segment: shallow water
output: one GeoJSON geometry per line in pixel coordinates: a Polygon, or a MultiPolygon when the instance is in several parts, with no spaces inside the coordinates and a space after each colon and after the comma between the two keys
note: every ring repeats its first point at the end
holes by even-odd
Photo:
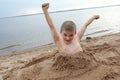
{"type": "MultiPolygon", "coordinates": [[[[8,53],[8,52],[21,50],[30,48],[35,47],[36,47],[48,44],[53,42],[52,39],[50,31],[43,14],[33,14],[35,15],[18,16],[14,17],[2,18],[0,20],[0,54],[4,53],[8,53]]],[[[116,33],[120,32],[120,18],[119,20],[120,14],[120,6],[113,6],[115,7],[97,8],[83,9],[69,10],[65,11],[57,12],[50,13],[51,16],[53,20],[55,26],[58,32],[59,32],[60,28],[60,24],[61,25],[63,21],[67,20],[71,20],[75,22],[77,26],[77,30],[79,30],[82,25],[87,19],[93,15],[97,14],[101,16],[100,19],[95,21],[90,25],[89,26],[83,38],[84,40],[86,36],[87,37],[93,37],[105,35],[116,33]]]]}

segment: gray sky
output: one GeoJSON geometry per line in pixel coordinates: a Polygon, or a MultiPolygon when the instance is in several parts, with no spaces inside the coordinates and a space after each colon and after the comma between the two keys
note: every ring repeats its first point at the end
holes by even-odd
{"type": "Polygon", "coordinates": [[[30,14],[41,13],[42,11],[41,7],[42,3],[49,2],[50,4],[50,6],[49,11],[51,12],[56,11],[69,9],[80,8],[96,7],[100,6],[104,6],[111,5],[120,4],[120,0],[0,0],[0,18],[3,17],[8,17],[12,16],[25,15],[30,14]]]}

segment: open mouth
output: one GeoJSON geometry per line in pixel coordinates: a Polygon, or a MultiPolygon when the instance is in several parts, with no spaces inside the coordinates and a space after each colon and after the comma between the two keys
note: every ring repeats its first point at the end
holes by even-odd
{"type": "Polygon", "coordinates": [[[66,40],[66,42],[70,42],[70,40],[66,40]]]}
{"type": "Polygon", "coordinates": [[[66,40],[66,43],[70,43],[70,40],[66,40]]]}

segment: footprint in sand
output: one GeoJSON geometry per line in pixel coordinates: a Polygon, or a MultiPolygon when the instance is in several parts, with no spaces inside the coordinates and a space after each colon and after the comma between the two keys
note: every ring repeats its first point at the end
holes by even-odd
{"type": "Polygon", "coordinates": [[[94,56],[97,62],[99,62],[103,64],[110,65],[120,65],[120,59],[119,61],[120,57],[120,56],[117,50],[111,47],[109,48],[104,49],[99,52],[94,54],[94,56]]]}

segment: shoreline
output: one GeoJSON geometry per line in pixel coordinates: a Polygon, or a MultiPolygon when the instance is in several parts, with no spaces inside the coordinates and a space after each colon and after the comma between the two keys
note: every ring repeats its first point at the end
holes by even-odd
{"type": "MultiPolygon", "coordinates": [[[[92,58],[90,60],[94,59],[94,62],[88,65],[85,66],[87,66],[86,68],[74,69],[66,69],[63,71],[52,71],[51,67],[54,62],[54,58],[56,54],[59,54],[59,52],[57,48],[54,44],[47,45],[40,47],[35,47],[33,48],[7,54],[0,55],[0,80],[29,80],[27,79],[34,80],[57,80],[55,79],[64,80],[109,80],[113,78],[116,80],[120,80],[120,39],[120,33],[115,33],[117,34],[106,35],[98,37],[90,38],[83,40],[80,43],[84,50],[86,55],[87,55],[92,58]]],[[[80,64],[84,63],[83,64],[85,63],[84,61],[80,64]]],[[[66,67],[68,67],[67,65],[66,67]]]]}
{"type": "MultiPolygon", "coordinates": [[[[0,56],[14,53],[18,53],[24,51],[28,51],[33,50],[38,48],[39,49],[53,45],[55,46],[54,43],[50,42],[52,43],[50,43],[43,45],[29,48],[27,48],[19,50],[11,51],[3,53],[0,54],[0,56]]],[[[117,33],[109,34],[107,34],[103,35],[94,37],[89,36],[88,36],[85,37],[82,41],[86,41],[87,39],[87,37],[89,38],[90,37],[92,39],[93,38],[98,38],[106,36],[111,36],[116,34],[120,34],[120,32],[117,33]]],[[[4,49],[6,49],[10,47],[19,46],[21,44],[15,44],[5,47],[1,48],[1,50],[4,49]]]]}
{"type": "MultiPolygon", "coordinates": [[[[15,53],[26,52],[29,51],[27,52],[32,51],[38,49],[36,50],[41,49],[43,49],[49,47],[50,46],[54,47],[53,46],[55,47],[55,44],[53,43],[49,43],[41,46],[38,46],[30,48],[28,48],[20,50],[13,51],[6,53],[1,53],[0,56],[5,55],[14,54],[15,53]]],[[[107,34],[101,36],[91,37],[90,38],[91,39],[93,39],[105,37],[112,36],[120,34],[120,31],[119,33],[107,34]]],[[[87,37],[85,37],[86,38],[80,41],[82,42],[87,41],[87,37]]],[[[89,39],[89,35],[88,37],[89,39]]],[[[13,44],[13,46],[14,46],[14,45],[13,44]]],[[[16,46],[16,45],[15,44],[15,46],[16,46]]]]}

